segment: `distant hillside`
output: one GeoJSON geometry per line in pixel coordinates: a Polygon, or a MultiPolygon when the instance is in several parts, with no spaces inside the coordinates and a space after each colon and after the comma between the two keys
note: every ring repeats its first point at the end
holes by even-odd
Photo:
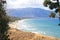
{"type": "Polygon", "coordinates": [[[8,11],[8,15],[18,17],[30,17],[28,18],[33,17],[35,17],[33,18],[38,17],[49,17],[50,11],[38,8],[22,8],[20,9],[10,9],[6,11],[8,11]]]}
{"type": "Polygon", "coordinates": [[[17,20],[21,20],[22,19],[18,17],[8,16],[10,22],[13,22],[17,20]]]}

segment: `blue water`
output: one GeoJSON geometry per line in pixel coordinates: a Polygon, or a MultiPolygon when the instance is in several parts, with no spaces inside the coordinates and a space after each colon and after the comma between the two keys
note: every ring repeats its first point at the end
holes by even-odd
{"type": "Polygon", "coordinates": [[[57,18],[53,19],[49,18],[42,18],[38,19],[27,19],[22,22],[22,24],[23,26],[20,26],[24,28],[24,30],[31,31],[31,32],[35,32],[46,35],[47,36],[51,36],[55,37],[60,38],[60,26],[58,26],[59,20],[57,18]],[[26,27],[23,27],[24,25],[26,27]]]}

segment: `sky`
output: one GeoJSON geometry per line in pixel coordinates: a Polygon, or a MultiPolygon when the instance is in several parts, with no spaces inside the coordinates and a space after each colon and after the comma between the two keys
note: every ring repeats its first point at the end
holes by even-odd
{"type": "MultiPolygon", "coordinates": [[[[7,0],[7,9],[15,9],[28,8],[41,8],[42,9],[51,11],[48,7],[44,7],[43,4],[44,0],[7,0]]],[[[50,1],[54,2],[52,0],[50,1]]],[[[22,14],[21,12],[20,14],[22,14]]],[[[55,2],[56,2],[56,1],[55,0],[55,2]]],[[[60,0],[59,0],[59,1],[60,1],[60,0]]]]}
{"type": "Polygon", "coordinates": [[[43,6],[43,4],[44,0],[7,0],[7,9],[12,9],[25,8],[41,8],[47,10],[49,10],[49,8],[43,6]]]}
{"type": "MultiPolygon", "coordinates": [[[[7,0],[7,9],[12,9],[25,8],[41,8],[47,10],[51,10],[47,7],[44,7],[43,4],[44,0],[7,0]]],[[[53,1],[52,0],[50,1],[55,2],[57,1],[53,1]]],[[[60,1],[60,0],[59,0],[59,1],[60,1]]]]}

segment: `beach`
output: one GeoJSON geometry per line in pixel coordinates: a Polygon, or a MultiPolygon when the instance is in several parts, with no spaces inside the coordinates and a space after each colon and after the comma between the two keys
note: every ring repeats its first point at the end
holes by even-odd
{"type": "Polygon", "coordinates": [[[9,23],[10,30],[9,28],[8,33],[10,40],[60,40],[60,38],[58,38],[50,36],[43,35],[39,33],[29,32],[17,29],[17,25],[16,27],[17,22],[19,22],[19,20],[11,23],[9,23]]]}

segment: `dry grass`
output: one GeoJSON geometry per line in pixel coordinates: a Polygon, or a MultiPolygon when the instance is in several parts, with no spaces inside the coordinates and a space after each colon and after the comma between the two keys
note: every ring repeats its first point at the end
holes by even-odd
{"type": "Polygon", "coordinates": [[[10,40],[60,40],[60,39],[57,39],[53,37],[49,37],[39,34],[37,34],[29,32],[23,32],[23,31],[12,28],[11,27],[8,31],[8,33],[10,40]]]}

